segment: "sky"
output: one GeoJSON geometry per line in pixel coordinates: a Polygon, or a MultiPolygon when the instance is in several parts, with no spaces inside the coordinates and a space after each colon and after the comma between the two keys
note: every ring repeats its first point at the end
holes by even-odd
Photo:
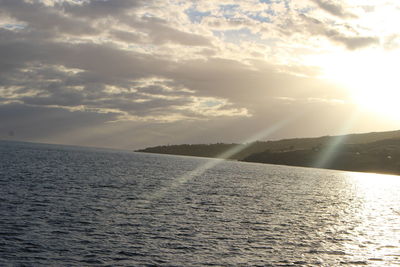
{"type": "Polygon", "coordinates": [[[400,129],[399,85],[400,23],[400,3],[395,0],[241,0],[201,1],[153,0],[0,0],[0,139],[131,149],[136,149],[165,144],[233,142],[245,142],[253,139],[266,140],[299,137],[307,137],[400,129]]]}

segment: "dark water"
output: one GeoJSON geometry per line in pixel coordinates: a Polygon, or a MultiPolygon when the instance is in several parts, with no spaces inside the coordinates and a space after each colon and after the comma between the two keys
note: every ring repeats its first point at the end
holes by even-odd
{"type": "Polygon", "coordinates": [[[311,266],[360,265],[381,266],[400,265],[400,177],[233,162],[221,162],[205,159],[56,146],[5,142],[0,143],[0,266],[176,266],[311,266]]]}

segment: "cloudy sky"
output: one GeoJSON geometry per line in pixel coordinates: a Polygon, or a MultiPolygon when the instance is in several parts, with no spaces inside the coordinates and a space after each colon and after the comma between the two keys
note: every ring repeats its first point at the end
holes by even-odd
{"type": "Polygon", "coordinates": [[[400,3],[395,0],[292,0],[223,0],[217,1],[141,0],[0,0],[0,139],[6,139],[132,149],[163,144],[231,142],[239,142],[255,139],[274,139],[400,129],[400,110],[397,103],[400,98],[398,71],[400,67],[400,3]]]}

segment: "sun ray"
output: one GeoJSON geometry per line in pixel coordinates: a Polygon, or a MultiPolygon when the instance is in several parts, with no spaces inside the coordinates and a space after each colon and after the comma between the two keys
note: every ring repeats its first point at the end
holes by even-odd
{"type": "Polygon", "coordinates": [[[355,110],[344,123],[342,127],[339,132],[339,136],[336,137],[331,139],[330,143],[328,143],[326,147],[321,152],[321,153],[318,158],[318,161],[313,164],[313,166],[319,168],[323,168],[334,158],[340,147],[346,140],[348,136],[346,135],[351,128],[357,120],[359,116],[359,111],[355,110]]]}
{"type": "Polygon", "coordinates": [[[281,129],[305,114],[307,112],[305,111],[290,115],[284,119],[278,121],[272,125],[253,135],[242,142],[243,145],[239,145],[232,148],[220,154],[214,158],[210,159],[206,162],[195,169],[183,175],[172,180],[169,184],[162,188],[142,197],[145,199],[145,203],[149,204],[161,198],[169,192],[174,190],[194,178],[203,174],[208,170],[216,166],[224,161],[239,153],[248,147],[254,142],[258,140],[265,139],[273,133],[281,129]]]}

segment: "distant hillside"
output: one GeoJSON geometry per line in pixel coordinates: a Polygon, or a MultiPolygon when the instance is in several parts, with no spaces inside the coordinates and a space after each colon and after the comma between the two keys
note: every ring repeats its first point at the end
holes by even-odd
{"type": "Polygon", "coordinates": [[[284,152],[316,149],[329,146],[334,143],[351,144],[362,144],[375,142],[388,139],[400,138],[400,131],[389,131],[387,132],[378,132],[359,134],[353,134],[341,136],[326,136],[314,138],[302,138],[286,139],[275,141],[259,141],[247,144],[226,144],[222,143],[212,144],[195,144],[173,145],[152,147],[140,150],[137,152],[183,155],[206,157],[224,157],[230,159],[243,160],[254,154],[263,152],[268,150],[270,152],[284,152]],[[236,152],[229,156],[224,155],[228,151],[234,151],[236,152]]]}
{"type": "Polygon", "coordinates": [[[393,138],[362,144],[340,144],[336,146],[314,147],[316,148],[281,152],[275,152],[268,150],[260,153],[256,153],[247,157],[242,161],[295,166],[312,167],[316,167],[341,170],[385,173],[400,174],[400,138],[393,138]],[[322,158],[327,160],[321,162],[322,158]]]}
{"type": "Polygon", "coordinates": [[[239,146],[239,144],[228,144],[218,143],[216,144],[192,144],[174,145],[160,146],[152,147],[140,150],[137,150],[137,152],[155,153],[162,154],[185,155],[191,156],[206,157],[219,157],[219,155],[232,148],[239,146]]]}

